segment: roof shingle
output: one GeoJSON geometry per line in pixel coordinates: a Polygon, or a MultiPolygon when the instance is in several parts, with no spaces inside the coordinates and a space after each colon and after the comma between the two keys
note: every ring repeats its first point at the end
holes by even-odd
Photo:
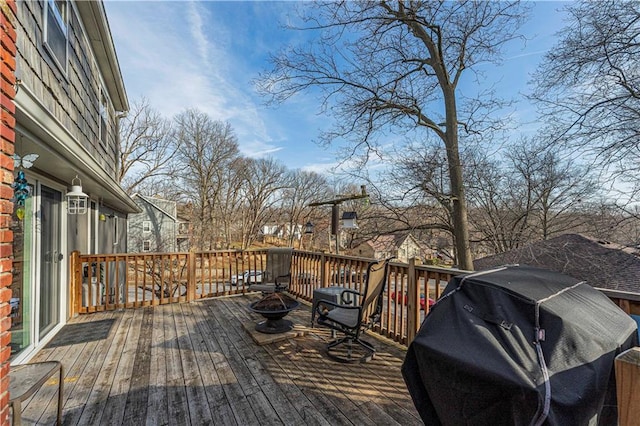
{"type": "Polygon", "coordinates": [[[530,244],[524,247],[507,252],[482,258],[474,261],[475,270],[483,270],[506,264],[517,264],[535,266],[563,273],[584,281],[595,287],[636,293],[640,293],[640,251],[634,248],[594,239],[578,234],[566,234],[555,238],[530,244]]]}

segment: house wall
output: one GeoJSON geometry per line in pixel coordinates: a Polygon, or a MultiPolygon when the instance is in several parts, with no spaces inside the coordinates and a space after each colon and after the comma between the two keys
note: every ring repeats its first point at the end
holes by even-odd
{"type": "Polygon", "coordinates": [[[399,262],[408,263],[408,259],[415,258],[424,259],[427,255],[418,243],[412,236],[407,236],[398,248],[389,246],[386,250],[380,250],[376,251],[370,244],[366,242],[357,246],[354,252],[357,256],[365,257],[369,257],[377,259],[382,259],[391,257],[395,257],[399,262]]]}
{"type": "Polygon", "coordinates": [[[13,237],[9,229],[13,207],[9,200],[12,196],[13,166],[12,156],[14,152],[15,130],[15,107],[12,101],[15,95],[15,64],[16,46],[15,15],[17,11],[15,0],[0,0],[0,327],[0,424],[8,424],[9,414],[8,402],[10,346],[11,337],[10,330],[11,325],[9,300],[11,296],[9,286],[12,281],[12,247],[13,237]]]}
{"type": "Polygon", "coordinates": [[[153,198],[153,203],[165,212],[174,217],[177,217],[177,211],[176,202],[168,200],[165,200],[157,198],[153,198]]]}
{"type": "Polygon", "coordinates": [[[115,212],[107,213],[104,221],[98,219],[98,232],[101,237],[98,243],[98,253],[123,253],[127,251],[127,237],[126,233],[127,221],[126,217],[115,212]]]}
{"type": "Polygon", "coordinates": [[[365,243],[364,243],[357,246],[354,251],[357,256],[361,257],[372,258],[376,258],[375,253],[373,249],[369,244],[365,243]]]}
{"type": "Polygon", "coordinates": [[[115,110],[126,110],[128,106],[102,2],[54,2],[66,8],[66,43],[61,44],[67,53],[66,59],[59,63],[44,42],[46,30],[45,10],[53,4],[50,0],[15,2],[16,16],[15,109],[16,154],[38,154],[39,158],[24,170],[28,183],[34,187],[33,197],[28,197],[27,213],[21,218],[15,215],[14,222],[20,224],[23,234],[15,234],[14,253],[23,253],[25,260],[20,267],[16,254],[14,282],[21,284],[12,286],[20,310],[13,324],[12,363],[26,362],[65,324],[68,312],[68,261],[71,251],[111,253],[126,251],[126,212],[135,211],[135,205],[115,180],[117,165],[117,118],[115,110]],[[74,181],[74,176],[82,181],[83,191],[90,195],[93,206],[86,215],[69,215],[66,211],[65,193],[74,181]],[[50,247],[56,261],[47,263],[45,251],[50,247]],[[51,292],[51,297],[37,298],[43,289],[51,292]],[[44,325],[40,333],[34,333],[41,320],[44,325]],[[105,105],[107,114],[100,115],[101,105],[105,105]],[[105,220],[98,220],[98,214],[105,214],[105,220]],[[50,208],[45,216],[41,207],[50,208]],[[23,307],[28,307],[29,311],[22,315],[23,307]],[[47,308],[47,316],[40,315],[47,308]],[[101,126],[101,117],[107,118],[101,126]]]}
{"type": "Polygon", "coordinates": [[[151,204],[137,197],[139,207],[142,209],[142,213],[128,215],[128,252],[143,252],[144,241],[150,241],[149,252],[171,252],[176,251],[177,226],[176,221],[151,204]],[[144,232],[143,225],[146,220],[150,223],[150,232],[144,232]]]}
{"type": "MultiPolygon", "coordinates": [[[[68,58],[65,70],[60,67],[44,44],[45,19],[44,14],[47,0],[41,1],[22,1],[17,3],[18,21],[17,25],[18,41],[16,73],[21,82],[21,90],[28,90],[59,123],[73,140],[79,143],[107,174],[115,176],[118,162],[117,131],[116,117],[113,104],[109,97],[91,45],[74,2],[68,2],[68,58]],[[107,140],[105,145],[99,138],[101,92],[107,96],[107,140]]],[[[96,240],[101,253],[126,252],[126,215],[93,203],[97,206],[85,215],[68,216],[67,238],[68,252],[78,250],[83,253],[94,253],[96,240]],[[93,220],[95,213],[120,216],[117,227],[114,220],[98,221],[93,220]]],[[[57,178],[62,184],[69,185],[68,181],[57,178]]],[[[49,172],[46,177],[57,179],[49,172]]],[[[50,141],[39,141],[45,145],[50,141]]],[[[76,170],[81,176],[83,170],[76,170]]],[[[40,162],[44,160],[41,155],[40,162]]]]}
{"type": "Polygon", "coordinates": [[[82,253],[91,253],[88,242],[89,240],[88,224],[91,216],[88,214],[83,215],[69,215],[68,218],[67,234],[68,248],[68,252],[79,251],[82,253]]]}
{"type": "Polygon", "coordinates": [[[18,35],[17,74],[22,82],[71,135],[75,140],[79,141],[92,157],[97,160],[100,166],[111,175],[115,175],[118,158],[117,153],[117,135],[114,109],[111,100],[107,101],[108,108],[107,141],[106,145],[99,140],[99,119],[100,95],[103,85],[100,71],[93,56],[91,47],[78,16],[74,3],[69,3],[68,39],[69,43],[67,73],[60,69],[43,43],[45,1],[18,1],[18,13],[19,21],[17,31],[18,35]]]}
{"type": "Polygon", "coordinates": [[[410,237],[405,239],[398,249],[397,256],[400,261],[406,263],[408,262],[408,259],[415,258],[423,259],[423,255],[422,251],[419,245],[410,237]]]}

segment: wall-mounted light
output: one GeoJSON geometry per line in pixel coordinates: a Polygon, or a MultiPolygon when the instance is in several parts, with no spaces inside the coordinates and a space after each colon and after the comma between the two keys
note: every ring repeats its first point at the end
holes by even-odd
{"type": "Polygon", "coordinates": [[[76,215],[85,214],[87,210],[87,205],[88,195],[83,192],[82,187],[81,181],[77,174],[73,180],[72,179],[71,191],[66,194],[67,200],[67,210],[68,214],[72,215],[76,215]]]}
{"type": "Polygon", "coordinates": [[[106,214],[102,213],[100,214],[99,215],[99,220],[102,221],[106,221],[107,218],[112,219],[116,216],[113,214],[106,214]]]}

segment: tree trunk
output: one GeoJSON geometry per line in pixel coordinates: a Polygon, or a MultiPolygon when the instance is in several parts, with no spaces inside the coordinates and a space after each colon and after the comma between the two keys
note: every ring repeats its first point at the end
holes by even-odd
{"type": "Polygon", "coordinates": [[[455,242],[457,265],[460,269],[472,271],[474,269],[470,250],[467,214],[467,208],[462,169],[459,153],[457,109],[455,95],[455,91],[449,84],[442,88],[444,96],[446,119],[446,131],[444,143],[446,147],[450,181],[452,206],[453,234],[455,242]]]}

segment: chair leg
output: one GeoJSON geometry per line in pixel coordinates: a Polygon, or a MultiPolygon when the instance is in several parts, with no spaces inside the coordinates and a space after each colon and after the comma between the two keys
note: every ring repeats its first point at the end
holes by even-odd
{"type": "Polygon", "coordinates": [[[374,356],[376,350],[370,343],[351,336],[345,336],[345,337],[332,341],[327,344],[327,353],[329,357],[339,362],[346,363],[355,363],[357,362],[362,363],[370,361],[374,356]],[[359,357],[353,357],[354,347],[354,343],[361,347],[364,353],[359,357]],[[343,352],[338,352],[336,349],[344,344],[346,348],[343,352]],[[346,350],[346,356],[344,353],[346,350]]]}

